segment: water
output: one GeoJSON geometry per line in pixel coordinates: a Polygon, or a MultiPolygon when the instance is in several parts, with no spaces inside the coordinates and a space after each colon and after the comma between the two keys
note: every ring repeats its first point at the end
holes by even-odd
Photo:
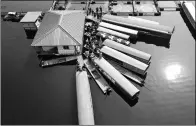
{"type": "MultiPolygon", "coordinates": [[[[145,18],[160,22],[162,24],[175,26],[175,31],[170,42],[170,48],[148,44],[141,42],[131,45],[133,47],[148,53],[152,55],[151,64],[148,70],[148,74],[146,80],[146,88],[137,86],[141,91],[138,102],[134,107],[130,107],[118,94],[113,91],[110,96],[104,96],[99,88],[92,79],[90,81],[95,117],[95,124],[113,125],[122,124],[128,125],[135,124],[147,124],[151,125],[155,124],[159,125],[164,124],[195,124],[195,41],[183,20],[179,12],[162,12],[162,17],[142,17],[145,18]]],[[[1,36],[2,56],[1,68],[2,70],[1,78],[2,82],[2,102],[2,124],[27,124],[51,124],[55,125],[60,124],[78,124],[77,117],[77,104],[76,97],[75,74],[75,66],[71,65],[67,66],[57,66],[43,69],[38,66],[38,61],[34,49],[30,47],[32,40],[27,40],[26,36],[21,24],[8,22],[2,22],[1,28],[2,32],[1,36]]],[[[45,5],[37,4],[36,8],[45,9],[49,8],[50,4],[46,7],[45,5]]],[[[35,8],[29,7],[28,9],[32,10],[35,8]]],[[[159,44],[161,41],[157,41],[159,44]]]]}

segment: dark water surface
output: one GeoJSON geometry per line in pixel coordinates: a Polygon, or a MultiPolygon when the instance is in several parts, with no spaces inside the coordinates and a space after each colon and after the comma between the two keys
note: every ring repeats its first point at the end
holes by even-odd
{"type": "MultiPolygon", "coordinates": [[[[121,124],[173,124],[195,124],[195,41],[182,18],[179,12],[162,12],[162,17],[143,17],[146,19],[151,19],[170,26],[175,25],[175,31],[171,39],[169,49],[164,47],[148,44],[141,42],[131,45],[133,47],[139,49],[152,55],[151,65],[148,70],[148,74],[146,80],[146,88],[137,86],[141,91],[138,102],[134,107],[130,107],[118,94],[114,92],[108,97],[104,96],[93,80],[90,81],[94,107],[95,119],[95,124],[106,124],[110,125],[121,124]]],[[[75,66],[59,66],[43,69],[38,66],[38,60],[35,51],[30,46],[32,40],[27,40],[26,36],[21,24],[9,22],[1,22],[2,61],[1,63],[2,75],[1,79],[2,89],[1,99],[2,124],[70,124],[78,124],[77,117],[77,110],[75,78],[75,66]]],[[[37,8],[45,9],[41,5],[37,5],[37,8]]],[[[161,43],[161,41],[157,41],[157,43],[161,43]]]]}

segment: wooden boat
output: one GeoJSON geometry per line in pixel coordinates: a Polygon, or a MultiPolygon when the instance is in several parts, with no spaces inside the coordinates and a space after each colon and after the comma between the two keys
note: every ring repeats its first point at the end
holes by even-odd
{"type": "Polygon", "coordinates": [[[91,57],[92,62],[96,65],[97,65],[99,69],[104,75],[106,77],[117,87],[119,87],[120,90],[129,96],[129,98],[134,99],[138,97],[140,92],[134,85],[117,70],[107,61],[102,57],[100,58],[95,57],[91,57]]]}
{"type": "Polygon", "coordinates": [[[146,64],[129,56],[116,50],[111,48],[107,46],[103,46],[101,49],[101,51],[104,55],[105,58],[114,60],[116,62],[123,67],[128,69],[132,71],[141,75],[141,76],[145,76],[146,74],[147,68],[148,70],[149,65],[146,64]]]}
{"type": "Polygon", "coordinates": [[[119,32],[106,28],[99,26],[97,30],[97,31],[102,32],[104,32],[110,34],[114,36],[116,36],[123,39],[128,40],[130,39],[130,35],[129,35],[119,32]]]}
{"type": "Polygon", "coordinates": [[[90,60],[86,59],[85,58],[84,63],[85,65],[91,75],[97,84],[100,88],[104,94],[108,94],[112,91],[105,79],[103,77],[96,68],[95,66],[90,60]]]}
{"type": "Polygon", "coordinates": [[[65,63],[71,61],[75,60],[78,58],[75,56],[66,56],[68,57],[63,57],[51,59],[46,60],[42,59],[40,61],[40,65],[39,63],[40,67],[47,67],[59,64],[65,63]]]}
{"type": "Polygon", "coordinates": [[[144,85],[144,79],[136,75],[132,72],[122,67],[115,62],[111,60],[107,60],[111,65],[123,75],[128,78],[142,86],[144,85]]]}

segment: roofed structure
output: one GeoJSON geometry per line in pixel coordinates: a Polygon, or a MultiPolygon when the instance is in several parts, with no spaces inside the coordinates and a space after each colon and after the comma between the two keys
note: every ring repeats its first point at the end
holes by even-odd
{"type": "Polygon", "coordinates": [[[85,19],[85,15],[84,11],[79,11],[73,10],[75,11],[69,10],[59,11],[58,9],[57,11],[51,10],[53,11],[48,11],[45,15],[40,26],[38,30],[31,46],[46,46],[71,45],[82,45],[83,41],[83,36],[85,19]]]}
{"type": "Polygon", "coordinates": [[[39,11],[34,11],[36,12],[27,12],[25,16],[22,18],[20,22],[23,23],[36,22],[36,20],[37,20],[40,15],[41,17],[41,13],[43,12],[39,11]]]}

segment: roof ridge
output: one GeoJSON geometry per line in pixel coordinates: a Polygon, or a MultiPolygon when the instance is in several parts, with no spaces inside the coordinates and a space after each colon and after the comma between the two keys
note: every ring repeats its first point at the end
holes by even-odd
{"type": "Polygon", "coordinates": [[[70,33],[69,35],[69,31],[68,33],[65,29],[63,29],[61,25],[58,25],[59,28],[64,32],[73,40],[79,45],[81,45],[70,33]]]}
{"type": "Polygon", "coordinates": [[[42,35],[34,41],[33,42],[31,45],[31,46],[35,46],[37,43],[37,42],[42,40],[51,33],[57,28],[58,28],[58,25],[56,26],[44,34],[42,35]]]}

